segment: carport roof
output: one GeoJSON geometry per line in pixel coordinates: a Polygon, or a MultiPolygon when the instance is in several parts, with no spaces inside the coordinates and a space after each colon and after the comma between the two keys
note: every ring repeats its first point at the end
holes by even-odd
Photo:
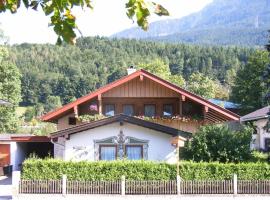
{"type": "Polygon", "coordinates": [[[50,138],[46,136],[39,136],[28,134],[0,134],[0,143],[1,141],[18,142],[50,142],[50,138]]]}

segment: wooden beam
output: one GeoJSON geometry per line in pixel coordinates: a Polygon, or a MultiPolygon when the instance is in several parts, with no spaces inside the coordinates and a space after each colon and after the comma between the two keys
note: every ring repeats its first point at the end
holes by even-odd
{"type": "Polygon", "coordinates": [[[140,81],[143,81],[144,77],[141,73],[140,77],[140,81]]]}
{"type": "Polygon", "coordinates": [[[179,116],[183,116],[183,105],[182,98],[179,98],[179,116]]]}
{"type": "Polygon", "coordinates": [[[74,109],[74,113],[76,118],[78,117],[78,105],[76,105],[72,108],[74,109]]]}
{"type": "Polygon", "coordinates": [[[186,101],[186,96],[182,95],[181,94],[181,99],[183,102],[186,101]]]}
{"type": "Polygon", "coordinates": [[[210,109],[206,106],[204,106],[204,111],[207,113],[209,110],[210,109]]]}
{"type": "Polygon", "coordinates": [[[98,94],[98,111],[99,115],[102,115],[102,98],[101,94],[98,94]]]}

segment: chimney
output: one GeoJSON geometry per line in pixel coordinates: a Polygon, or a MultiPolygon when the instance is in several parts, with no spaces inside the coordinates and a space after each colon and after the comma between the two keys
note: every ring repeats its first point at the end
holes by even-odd
{"type": "Polygon", "coordinates": [[[132,73],[136,72],[136,70],[134,66],[130,66],[127,70],[128,75],[132,74],[132,73]]]}

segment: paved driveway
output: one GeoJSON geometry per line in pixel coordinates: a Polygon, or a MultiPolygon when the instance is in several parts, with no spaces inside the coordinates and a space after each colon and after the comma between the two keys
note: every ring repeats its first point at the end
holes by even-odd
{"type": "Polygon", "coordinates": [[[4,176],[0,176],[0,200],[2,200],[11,199],[12,191],[12,178],[10,177],[4,176]]]}

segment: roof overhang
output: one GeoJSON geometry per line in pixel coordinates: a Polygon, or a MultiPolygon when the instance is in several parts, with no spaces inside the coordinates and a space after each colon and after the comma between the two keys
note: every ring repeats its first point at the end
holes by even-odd
{"type": "Polygon", "coordinates": [[[179,136],[182,138],[189,138],[193,135],[190,133],[186,132],[166,126],[134,117],[121,114],[110,117],[92,122],[87,123],[62,130],[55,132],[51,134],[51,138],[54,139],[60,137],[70,138],[69,137],[70,135],[85,131],[91,129],[110,124],[117,122],[120,122],[120,124],[125,122],[143,127],[147,128],[167,134],[171,135],[172,136],[179,136]]]}
{"type": "Polygon", "coordinates": [[[19,135],[13,134],[3,134],[1,135],[0,136],[0,142],[50,142],[50,138],[46,136],[27,135],[21,135],[17,134],[19,135]]]}
{"type": "Polygon", "coordinates": [[[262,116],[251,117],[245,118],[240,118],[240,120],[241,122],[254,121],[262,119],[266,119],[269,118],[269,115],[264,115],[262,116]]]}

